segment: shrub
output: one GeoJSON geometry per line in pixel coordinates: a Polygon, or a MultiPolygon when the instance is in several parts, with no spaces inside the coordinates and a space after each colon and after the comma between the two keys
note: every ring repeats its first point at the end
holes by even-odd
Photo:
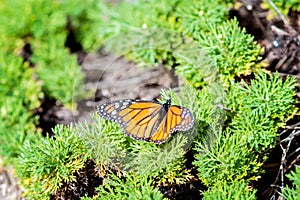
{"type": "Polygon", "coordinates": [[[78,124],[76,130],[79,136],[85,143],[89,156],[93,158],[103,171],[104,170],[112,168],[119,170],[122,166],[122,162],[126,155],[126,137],[122,131],[117,125],[110,122],[93,114],[91,115],[93,122],[92,124],[85,122],[78,124]]]}
{"type": "Polygon", "coordinates": [[[255,196],[256,190],[251,190],[244,181],[238,182],[239,181],[235,181],[233,182],[218,182],[217,185],[202,193],[203,195],[203,200],[218,200],[229,199],[248,200],[255,200],[256,198],[255,196]]]}
{"type": "Polygon", "coordinates": [[[284,83],[280,78],[278,73],[268,79],[266,74],[261,71],[255,77],[248,86],[244,81],[244,88],[236,83],[229,90],[226,106],[232,114],[228,116],[230,120],[227,128],[223,133],[220,128],[215,130],[207,136],[214,140],[198,142],[195,147],[196,154],[194,163],[198,170],[198,175],[204,184],[210,187],[215,185],[219,181],[225,181],[230,182],[243,180],[256,180],[262,171],[260,167],[266,158],[266,154],[260,154],[260,152],[274,146],[277,135],[278,128],[283,126],[297,111],[294,105],[295,101],[293,97],[295,86],[295,79],[287,78],[284,83]]]}
{"type": "Polygon", "coordinates": [[[269,80],[267,74],[261,72],[255,75],[255,79],[251,80],[251,84],[249,85],[242,81],[243,87],[238,84],[233,85],[228,94],[227,103],[227,107],[232,110],[232,112],[237,114],[233,118],[230,126],[232,131],[237,134],[247,138],[249,146],[259,152],[268,148],[274,147],[277,136],[277,131],[279,127],[284,127],[285,123],[295,115],[297,110],[295,106],[295,101],[294,97],[296,84],[296,80],[293,78],[287,77],[284,82],[277,72],[269,80]]]}
{"type": "Polygon", "coordinates": [[[192,176],[189,171],[190,170],[185,169],[185,161],[184,156],[185,154],[184,147],[187,143],[187,137],[180,135],[176,135],[171,141],[159,146],[151,143],[143,142],[138,142],[140,143],[134,142],[128,149],[129,153],[128,154],[125,165],[125,169],[132,171],[139,175],[147,175],[153,178],[158,185],[183,184],[192,178],[192,176]]]}
{"type": "Polygon", "coordinates": [[[229,6],[226,2],[222,1],[215,1],[211,0],[203,2],[195,0],[190,1],[185,1],[181,2],[176,10],[176,16],[182,20],[183,31],[193,37],[197,37],[198,34],[202,32],[207,32],[212,31],[208,28],[210,24],[221,24],[227,19],[229,14],[228,11],[229,6]]]}
{"type": "Polygon", "coordinates": [[[234,181],[247,180],[256,180],[258,175],[257,174],[262,172],[260,168],[262,164],[258,160],[258,156],[254,155],[253,151],[248,147],[246,141],[242,139],[239,135],[235,135],[228,132],[221,133],[219,129],[219,132],[209,134],[216,134],[216,136],[209,136],[214,138],[214,141],[212,141],[206,146],[201,143],[197,143],[194,149],[197,153],[195,155],[195,160],[193,163],[197,168],[198,172],[198,176],[205,185],[209,187],[214,186],[220,181],[224,181],[230,183],[234,181]]]}
{"type": "Polygon", "coordinates": [[[200,32],[195,37],[199,44],[203,49],[204,51],[212,60],[213,65],[220,74],[223,84],[227,86],[233,81],[235,77],[239,77],[242,75],[247,75],[253,71],[255,71],[265,65],[262,63],[258,64],[262,50],[254,41],[253,37],[246,33],[245,29],[241,29],[238,27],[238,23],[235,19],[224,22],[219,25],[214,24],[208,25],[209,31],[206,33],[200,32]]]}
{"type": "Polygon", "coordinates": [[[155,180],[157,184],[163,185],[174,184],[181,184],[190,179],[191,177],[188,170],[185,170],[184,161],[184,157],[185,151],[183,150],[184,146],[187,142],[187,138],[181,135],[177,136],[167,144],[158,146],[152,143],[141,141],[138,142],[126,136],[119,127],[112,123],[95,116],[92,116],[95,124],[89,125],[87,123],[79,124],[78,129],[79,134],[85,142],[90,156],[95,159],[102,172],[106,173],[105,170],[111,169],[119,171],[129,171],[134,172],[138,175],[146,175],[151,177],[155,180]]]}
{"type": "Polygon", "coordinates": [[[285,199],[290,200],[299,199],[300,197],[300,169],[297,165],[296,168],[294,172],[292,172],[286,176],[292,181],[293,181],[293,187],[289,187],[287,186],[283,189],[282,193],[282,197],[285,199]]]}
{"type": "Polygon", "coordinates": [[[164,199],[163,196],[158,189],[153,187],[151,178],[150,178],[146,176],[138,176],[135,174],[127,174],[123,177],[119,178],[118,176],[111,174],[104,184],[104,185],[99,187],[98,190],[98,195],[100,196],[92,199],[133,199],[142,200],[146,199],[148,200],[155,199],[159,200],[160,199],[164,199]]]}
{"type": "Polygon", "coordinates": [[[70,55],[69,51],[63,47],[66,39],[66,35],[57,35],[41,40],[37,40],[33,41],[32,45],[33,53],[31,60],[33,62],[36,64],[36,71],[40,79],[43,80],[43,90],[47,95],[51,97],[59,100],[68,107],[72,107],[71,104],[76,102],[82,98],[85,94],[84,89],[83,91],[84,76],[81,71],[80,67],[77,63],[77,57],[74,55],[70,55]]]}
{"type": "Polygon", "coordinates": [[[78,6],[82,3],[78,1],[64,1],[60,2],[50,1],[34,1],[30,0],[25,2],[15,1],[2,1],[0,11],[1,12],[0,21],[4,22],[0,31],[1,37],[13,38],[9,41],[13,43],[22,41],[23,47],[27,44],[29,56],[33,55],[30,61],[34,63],[36,71],[43,84],[43,90],[48,97],[58,99],[67,106],[79,100],[84,94],[82,84],[83,86],[84,77],[78,65],[76,56],[70,54],[69,50],[65,46],[68,34],[74,33],[77,40],[83,44],[85,49],[92,49],[99,38],[96,34],[98,24],[101,20],[100,16],[96,17],[95,13],[100,12],[102,3],[95,0],[86,1],[84,5],[78,6]]]}
{"type": "MultiPolygon", "coordinates": [[[[100,5],[95,1],[85,2],[84,6],[77,6],[77,9],[69,9],[75,6],[74,1],[53,2],[51,1],[30,1],[25,2],[17,1],[2,1],[0,8],[0,21],[3,22],[0,32],[0,64],[1,62],[0,77],[2,87],[0,92],[3,99],[0,103],[1,109],[1,115],[4,119],[1,125],[0,142],[1,140],[0,154],[7,158],[15,158],[19,153],[21,146],[26,139],[33,140],[39,134],[35,127],[38,122],[38,116],[34,116],[34,112],[40,105],[40,101],[44,96],[43,91],[48,97],[58,99],[67,106],[78,100],[84,95],[83,86],[84,77],[77,63],[77,58],[69,52],[65,45],[68,32],[67,28],[69,15],[77,23],[84,23],[84,28],[76,31],[81,32],[81,37],[84,37],[81,31],[91,29],[95,30],[95,24],[88,26],[92,21],[90,17],[82,18],[88,10],[98,10],[100,5]],[[34,68],[27,60],[33,61],[35,65],[34,68]],[[38,74],[39,81],[36,74],[38,74]]],[[[88,45],[93,39],[89,36],[85,47],[90,48],[88,45]]],[[[100,19],[93,18],[93,23],[100,19]]]]}
{"type": "Polygon", "coordinates": [[[0,154],[6,158],[8,163],[14,162],[13,159],[20,153],[20,149],[25,139],[33,140],[34,138],[39,136],[36,127],[35,127],[38,122],[38,117],[33,115],[35,109],[41,105],[39,99],[43,97],[43,93],[41,91],[41,84],[34,79],[34,71],[27,62],[23,63],[23,59],[11,52],[19,47],[19,43],[14,43],[14,40],[11,40],[3,36],[0,42],[0,83],[1,81],[0,94],[1,98],[0,105],[0,116],[2,120],[0,124],[0,154]],[[11,41],[11,44],[4,42],[11,41]]]}
{"type": "Polygon", "coordinates": [[[261,49],[245,31],[239,28],[236,19],[226,21],[229,2],[213,1],[202,2],[192,1],[188,3],[178,0],[152,1],[118,4],[115,9],[92,0],[81,6],[78,0],[58,2],[46,1],[33,2],[6,1],[2,2],[0,20],[4,22],[0,37],[5,44],[1,46],[0,58],[4,68],[0,68],[0,82],[7,86],[0,89],[1,95],[5,96],[5,100],[0,102],[2,115],[5,123],[1,124],[0,141],[4,144],[0,153],[9,156],[19,154],[17,171],[26,190],[26,197],[34,199],[48,198],[63,184],[75,180],[76,172],[82,168],[87,157],[94,158],[107,177],[106,183],[98,188],[98,195],[93,198],[113,198],[162,199],[162,194],[153,185],[185,184],[194,177],[186,167],[185,154],[188,146],[194,141],[192,152],[195,159],[193,163],[198,172],[198,176],[209,189],[203,193],[206,199],[238,198],[253,199],[255,194],[247,186],[250,180],[257,180],[262,171],[261,166],[266,156],[259,153],[274,145],[278,128],[283,126],[296,112],[294,96],[295,80],[288,78],[283,82],[277,73],[269,78],[260,71],[250,85],[243,83],[234,83],[236,77],[258,71],[265,63],[259,63],[261,49]],[[38,99],[42,97],[40,82],[32,78],[36,73],[43,84],[43,90],[47,96],[55,98],[67,105],[79,99],[82,94],[83,77],[75,58],[65,46],[68,31],[72,32],[85,49],[91,49],[101,39],[107,49],[111,49],[117,54],[123,54],[140,64],[163,64],[170,68],[175,69],[176,73],[201,91],[185,86],[181,98],[170,90],[162,92],[162,100],[172,97],[172,103],[190,108],[195,118],[195,127],[190,132],[174,134],[165,144],[157,145],[142,141],[138,142],[124,135],[119,126],[111,122],[93,116],[94,124],[80,123],[75,130],[70,127],[56,126],[54,130],[55,137],[50,137],[33,139],[37,120],[32,114],[32,110],[40,106],[38,99]],[[11,57],[9,53],[19,51],[26,45],[30,47],[30,58],[33,68],[28,63],[16,56],[11,57]],[[224,104],[229,111],[227,116],[228,127],[222,127],[225,117],[223,110],[216,107],[224,104]],[[125,176],[120,177],[113,174],[114,169],[125,176]],[[224,103],[225,94],[223,84],[229,90],[224,103]],[[13,45],[9,46],[5,43],[7,38],[13,45]],[[109,40],[105,40],[117,34],[119,36],[109,40]],[[103,12],[108,20],[101,19],[103,12]],[[25,146],[20,149],[25,140],[25,146]],[[16,8],[21,12],[15,13],[16,8]]]}
{"type": "Polygon", "coordinates": [[[62,184],[76,180],[75,173],[84,167],[84,163],[87,157],[85,154],[86,150],[82,141],[74,132],[72,127],[63,127],[62,125],[58,125],[52,130],[56,137],[49,137],[43,138],[39,141],[35,142],[26,141],[25,145],[23,146],[21,154],[18,160],[17,172],[20,178],[21,177],[22,184],[27,190],[24,195],[31,199],[49,199],[51,194],[55,192],[62,184]]]}
{"type": "Polygon", "coordinates": [[[70,28],[75,32],[75,36],[85,49],[92,49],[97,42],[99,37],[96,35],[99,25],[102,20],[101,15],[104,5],[101,1],[93,0],[86,1],[83,5],[81,1],[66,1],[56,2],[43,0],[37,2],[33,0],[26,1],[26,2],[13,0],[15,1],[2,1],[0,11],[2,14],[0,18],[3,23],[1,32],[14,38],[24,38],[29,40],[29,42],[33,39],[40,39],[44,37],[53,36],[57,34],[65,34],[66,36],[68,30],[66,30],[68,23],[72,24],[70,28]]]}
{"type": "Polygon", "coordinates": [[[197,1],[181,2],[175,0],[173,1],[164,1],[159,3],[153,2],[145,2],[139,1],[135,3],[121,4],[115,8],[116,12],[112,9],[107,11],[108,19],[103,26],[103,32],[99,33],[103,39],[111,38],[103,42],[108,51],[112,51],[116,54],[124,55],[129,59],[133,60],[139,64],[146,64],[150,65],[163,64],[169,67],[176,68],[178,74],[197,87],[204,86],[203,79],[201,72],[203,72],[206,64],[209,64],[214,72],[220,73],[221,78],[225,86],[229,86],[235,77],[248,74],[264,66],[265,63],[258,64],[262,50],[254,41],[253,37],[247,34],[244,29],[240,29],[236,20],[225,21],[228,14],[228,3],[213,1],[202,3],[197,1]],[[209,56],[209,59],[201,59],[209,56]],[[206,14],[208,17],[201,16],[206,14]],[[187,37],[189,34],[192,38],[187,37]],[[211,10],[213,14],[209,13],[211,10]]]}
{"type": "Polygon", "coordinates": [[[178,0],[168,0],[160,1],[157,0],[153,1],[137,1],[133,3],[124,2],[115,7],[107,11],[108,20],[104,22],[100,31],[100,35],[103,39],[103,44],[106,50],[118,55],[120,54],[126,56],[127,59],[133,60],[140,65],[154,65],[158,63],[170,66],[174,65],[174,59],[171,51],[177,48],[184,42],[181,37],[182,35],[178,31],[180,28],[180,20],[178,20],[174,14],[180,1],[178,0]]]}

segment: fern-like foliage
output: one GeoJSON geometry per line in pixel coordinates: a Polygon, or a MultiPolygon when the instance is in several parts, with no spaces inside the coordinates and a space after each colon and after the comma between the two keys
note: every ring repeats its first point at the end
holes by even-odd
{"type": "Polygon", "coordinates": [[[192,178],[192,176],[189,171],[184,166],[185,161],[184,157],[185,153],[184,147],[187,143],[187,137],[185,137],[180,134],[175,136],[171,141],[163,145],[158,146],[154,144],[144,142],[140,142],[138,145],[136,142],[131,145],[125,166],[127,170],[132,171],[138,174],[143,175],[147,175],[153,178],[158,185],[183,184],[192,178]]]}
{"type": "Polygon", "coordinates": [[[39,137],[39,132],[36,127],[38,120],[38,116],[33,116],[33,111],[40,106],[39,98],[43,98],[43,94],[41,88],[41,83],[32,78],[34,75],[34,70],[30,67],[28,62],[24,63],[22,58],[17,55],[15,51],[21,50],[23,44],[21,40],[16,41],[13,39],[0,34],[0,83],[1,81],[0,94],[1,98],[0,103],[0,118],[2,119],[0,125],[0,155],[3,156],[4,163],[14,163],[14,159],[19,155],[21,147],[26,139],[33,140],[39,137]]]}
{"type": "Polygon", "coordinates": [[[84,77],[78,64],[77,63],[77,57],[74,55],[70,55],[68,50],[64,46],[66,39],[66,35],[57,35],[41,40],[37,40],[33,41],[32,45],[34,53],[31,59],[36,65],[36,70],[39,77],[43,82],[43,89],[47,95],[51,97],[59,100],[68,107],[71,108],[73,103],[75,103],[84,96],[85,93],[83,89],[84,77]]]}
{"type": "Polygon", "coordinates": [[[123,160],[125,159],[126,155],[126,137],[122,131],[117,125],[110,122],[93,114],[91,116],[94,123],[90,124],[86,122],[80,123],[77,125],[76,132],[82,139],[85,143],[89,156],[95,159],[98,164],[103,172],[108,169],[114,169],[121,170],[124,166],[123,160]]]}
{"type": "Polygon", "coordinates": [[[252,190],[247,186],[246,182],[242,181],[238,182],[239,181],[235,181],[233,182],[222,182],[216,183],[218,184],[213,187],[209,188],[209,190],[202,193],[203,195],[203,200],[218,200],[229,199],[248,200],[255,200],[256,198],[255,194],[257,190],[252,190]]]}
{"type": "Polygon", "coordinates": [[[300,197],[300,170],[299,166],[296,166],[296,168],[294,172],[292,172],[286,176],[292,181],[293,181],[293,187],[288,187],[288,186],[283,190],[282,195],[283,198],[289,200],[299,199],[300,197]]]}
{"type": "Polygon", "coordinates": [[[67,34],[66,29],[69,22],[70,24],[70,28],[74,29],[75,35],[80,43],[81,42],[84,48],[89,50],[93,48],[96,43],[97,46],[99,37],[96,33],[98,30],[99,25],[102,20],[102,16],[101,14],[105,7],[101,1],[93,0],[86,1],[83,5],[80,1],[75,0],[71,0],[55,2],[44,0],[39,1],[29,0],[25,2],[16,0],[10,1],[5,0],[1,4],[0,12],[3,14],[0,17],[1,21],[9,23],[3,23],[0,32],[14,38],[24,38],[28,39],[27,42],[33,38],[36,39],[41,39],[44,37],[50,37],[59,34],[67,34]],[[88,33],[89,37],[86,37],[88,33]]]}
{"type": "Polygon", "coordinates": [[[150,200],[154,199],[156,200],[165,199],[160,191],[156,188],[152,186],[153,182],[151,178],[145,175],[143,176],[139,176],[133,173],[129,173],[121,178],[115,175],[111,174],[108,179],[106,179],[105,183],[97,189],[98,193],[98,197],[94,197],[93,199],[127,199],[146,200],[150,200]]]}
{"type": "Polygon", "coordinates": [[[128,171],[133,172],[137,175],[146,175],[153,178],[157,184],[161,185],[178,184],[184,183],[192,177],[187,169],[186,171],[184,164],[185,162],[184,158],[185,152],[184,148],[188,141],[188,137],[178,134],[171,140],[165,144],[158,146],[152,143],[141,141],[136,141],[125,135],[122,131],[119,126],[108,121],[104,120],[99,117],[94,116],[93,119],[98,124],[79,124],[77,132],[84,141],[87,147],[90,157],[94,158],[98,164],[103,175],[112,170],[113,171],[121,172],[128,171]]]}
{"type": "Polygon", "coordinates": [[[219,132],[215,132],[214,140],[209,142],[209,146],[205,143],[197,143],[197,144],[194,150],[198,152],[195,156],[196,160],[192,163],[198,168],[198,176],[205,185],[209,187],[216,185],[219,181],[223,181],[230,182],[242,180],[257,180],[257,174],[262,172],[260,168],[262,164],[258,160],[258,156],[253,154],[252,150],[248,148],[246,141],[237,135],[233,135],[229,132],[224,132],[222,133],[219,129],[219,132]]]}
{"type": "Polygon", "coordinates": [[[175,11],[180,1],[178,0],[168,0],[160,1],[156,0],[154,1],[137,1],[133,3],[123,2],[112,8],[107,10],[106,15],[108,19],[107,21],[103,21],[99,35],[103,38],[103,44],[106,49],[115,53],[123,55],[128,59],[133,60],[140,65],[153,65],[157,63],[166,64],[171,67],[174,63],[174,59],[171,50],[178,47],[183,43],[182,36],[178,30],[180,29],[180,20],[176,20],[175,11]],[[169,35],[172,31],[178,33],[169,35]],[[154,42],[156,46],[152,46],[154,42]]]}
{"type": "Polygon", "coordinates": [[[192,1],[182,1],[177,10],[176,11],[176,16],[182,18],[182,24],[184,32],[192,36],[198,36],[199,32],[203,32],[210,31],[208,28],[210,24],[220,24],[225,21],[228,17],[228,9],[229,5],[223,1],[218,1],[211,0],[205,1],[190,0],[192,1]]]}
{"type": "Polygon", "coordinates": [[[283,126],[296,112],[295,101],[294,97],[295,79],[287,78],[284,82],[277,73],[269,78],[264,72],[260,71],[251,82],[249,86],[245,82],[242,85],[238,84],[233,84],[229,91],[226,106],[229,111],[230,122],[228,127],[223,133],[221,128],[212,129],[212,136],[207,136],[212,139],[197,142],[195,149],[196,153],[194,163],[197,167],[199,172],[198,175],[205,185],[210,186],[214,186],[219,181],[226,181],[230,182],[243,180],[256,180],[262,171],[261,166],[266,158],[265,154],[259,155],[260,152],[274,146],[276,141],[278,128],[283,126]]]}
{"type": "Polygon", "coordinates": [[[239,28],[237,20],[233,19],[225,22],[219,25],[213,24],[208,25],[208,33],[200,32],[195,37],[201,47],[203,48],[207,55],[211,57],[213,64],[216,68],[220,74],[223,83],[227,86],[234,80],[234,78],[242,75],[246,75],[255,70],[261,68],[264,64],[258,64],[262,50],[254,41],[254,38],[246,33],[245,29],[239,28]]]}
{"type": "Polygon", "coordinates": [[[103,25],[103,29],[100,34],[103,39],[103,44],[108,51],[112,51],[119,55],[125,55],[128,59],[133,60],[141,65],[147,64],[154,65],[159,63],[171,67],[176,68],[178,74],[193,85],[197,87],[201,87],[206,84],[207,78],[212,77],[217,78],[216,74],[219,75],[224,85],[228,87],[235,78],[242,75],[246,75],[264,66],[264,63],[259,63],[262,50],[254,41],[253,37],[247,34],[244,29],[239,28],[236,20],[227,20],[229,6],[233,2],[211,1],[191,1],[183,2],[175,0],[174,1],[150,2],[138,1],[134,3],[119,4],[118,6],[107,10],[108,20],[103,25]],[[207,71],[207,64],[211,69],[207,71]]]}
{"type": "Polygon", "coordinates": [[[96,44],[99,37],[96,33],[98,29],[97,23],[101,20],[101,8],[102,2],[93,0],[86,1],[84,5],[80,5],[79,1],[62,1],[57,2],[41,0],[37,2],[30,0],[25,2],[24,1],[2,1],[0,11],[1,12],[0,21],[4,22],[0,31],[0,38],[5,37],[10,38],[10,43],[22,43],[24,48],[25,44],[29,55],[34,57],[30,57],[30,61],[35,65],[38,78],[42,80],[43,86],[43,90],[48,97],[57,99],[67,106],[71,108],[73,103],[81,99],[84,94],[83,89],[83,85],[84,77],[77,63],[77,59],[75,55],[70,55],[69,49],[66,48],[66,42],[69,31],[75,34],[74,37],[83,44],[85,49],[91,49],[96,44]],[[98,17],[94,14],[98,12],[98,17]]]}
{"type": "Polygon", "coordinates": [[[86,151],[84,144],[80,138],[75,134],[71,127],[63,127],[62,125],[58,125],[52,130],[56,137],[49,137],[43,138],[39,141],[33,142],[26,141],[19,158],[18,159],[18,164],[17,173],[22,179],[22,184],[26,189],[27,193],[23,194],[30,199],[49,199],[51,194],[53,193],[64,183],[70,182],[75,180],[75,173],[84,167],[84,163],[86,159],[85,153],[86,151]]]}
{"type": "Polygon", "coordinates": [[[238,84],[232,86],[228,94],[227,103],[227,107],[237,114],[232,120],[230,127],[233,132],[246,138],[247,138],[249,146],[259,151],[275,146],[275,141],[277,137],[277,131],[279,127],[283,127],[287,121],[295,115],[297,110],[294,104],[296,103],[294,97],[296,84],[296,80],[293,78],[287,77],[284,82],[277,72],[269,79],[267,75],[261,71],[261,72],[255,75],[255,79],[251,80],[251,84],[249,85],[243,82],[244,87],[238,84]]]}

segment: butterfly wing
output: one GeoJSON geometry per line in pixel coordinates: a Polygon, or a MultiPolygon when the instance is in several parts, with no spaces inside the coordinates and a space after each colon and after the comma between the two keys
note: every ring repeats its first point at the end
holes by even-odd
{"type": "Polygon", "coordinates": [[[149,101],[124,100],[116,101],[105,103],[98,107],[98,114],[102,117],[115,122],[118,123],[126,134],[138,140],[142,139],[148,141],[158,127],[166,112],[164,110],[162,105],[158,103],[149,101]]]}
{"type": "Polygon", "coordinates": [[[193,116],[189,110],[185,108],[178,106],[172,106],[165,108],[164,105],[155,102],[149,101],[125,100],[120,100],[107,103],[105,103],[98,107],[98,114],[102,117],[115,122],[118,123],[126,134],[138,140],[142,139],[148,141],[158,144],[165,142],[171,134],[176,131],[185,131],[189,129],[193,126],[194,122],[193,116]]]}
{"type": "Polygon", "coordinates": [[[155,132],[150,139],[153,142],[159,144],[166,141],[171,134],[172,133],[176,131],[185,131],[193,127],[194,121],[192,113],[187,109],[179,106],[170,106],[166,114],[155,132]]]}

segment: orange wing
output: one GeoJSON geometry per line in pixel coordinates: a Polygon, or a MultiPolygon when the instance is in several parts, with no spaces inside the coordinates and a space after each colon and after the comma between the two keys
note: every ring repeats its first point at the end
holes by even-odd
{"type": "Polygon", "coordinates": [[[138,140],[141,139],[147,140],[151,137],[153,132],[157,127],[159,123],[160,118],[160,114],[162,110],[162,105],[157,103],[151,102],[136,102],[132,104],[127,108],[123,110],[119,113],[119,116],[122,117],[123,122],[125,122],[123,126],[121,125],[122,129],[123,127],[124,132],[138,140]]]}
{"type": "Polygon", "coordinates": [[[193,125],[194,122],[193,117],[189,110],[185,108],[177,106],[170,106],[170,101],[163,105],[155,102],[149,101],[121,100],[103,104],[98,107],[98,114],[102,117],[115,122],[119,124],[125,133],[130,136],[137,140],[141,140],[150,141],[159,144],[166,141],[171,134],[176,131],[184,131],[190,129],[193,125]]]}
{"type": "Polygon", "coordinates": [[[98,107],[98,114],[102,117],[115,122],[118,123],[126,134],[138,140],[142,139],[150,141],[149,140],[154,130],[156,130],[158,125],[161,118],[161,114],[163,110],[163,106],[159,103],[148,101],[121,100],[119,101],[115,101],[108,103],[103,104],[98,107]]]}
{"type": "Polygon", "coordinates": [[[188,109],[182,107],[176,106],[170,106],[167,113],[161,122],[158,128],[151,138],[149,139],[153,142],[156,143],[161,143],[166,141],[171,134],[172,133],[176,131],[185,131],[193,127],[194,121],[193,117],[191,113],[188,109]]]}

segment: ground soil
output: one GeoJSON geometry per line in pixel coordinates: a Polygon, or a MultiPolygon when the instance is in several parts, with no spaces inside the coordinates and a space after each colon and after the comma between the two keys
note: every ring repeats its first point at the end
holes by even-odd
{"type": "MultiPolygon", "coordinates": [[[[67,124],[73,122],[77,123],[85,120],[90,121],[90,113],[95,111],[95,106],[112,99],[120,99],[125,98],[155,100],[159,95],[161,88],[176,88],[180,82],[174,74],[163,66],[156,67],[151,69],[147,68],[143,69],[139,67],[134,63],[125,61],[123,57],[116,58],[112,55],[100,51],[88,56],[83,52],[80,51],[80,47],[76,44],[79,63],[83,63],[82,68],[86,75],[86,79],[85,88],[94,94],[78,103],[77,111],[71,111],[65,108],[58,102],[54,100],[45,100],[40,112],[41,118],[40,124],[45,132],[51,132],[51,128],[56,124],[60,123],[67,124]]],[[[267,70],[271,73],[278,71],[283,79],[288,75],[295,76],[300,84],[300,13],[291,11],[288,18],[284,21],[279,16],[267,21],[268,11],[261,8],[261,1],[253,0],[241,1],[241,6],[230,11],[230,16],[237,18],[241,26],[245,28],[249,34],[253,35],[255,39],[264,49],[262,57],[268,64],[267,70]]],[[[294,135],[289,146],[287,142],[278,143],[276,148],[263,153],[268,154],[269,158],[263,167],[265,171],[259,180],[252,182],[254,188],[257,189],[257,199],[278,199],[278,192],[280,192],[280,187],[285,184],[290,184],[286,178],[281,178],[287,173],[294,169],[296,165],[300,165],[299,157],[300,135],[294,135]],[[289,149],[285,155],[284,150],[289,149]]],[[[78,177],[76,183],[65,184],[57,193],[52,196],[52,199],[77,199],[84,194],[92,195],[96,192],[86,185],[97,187],[102,181],[94,170],[95,165],[92,161],[88,161],[85,168],[76,175],[78,177]]],[[[199,190],[204,188],[199,181],[196,180],[188,184],[159,188],[165,196],[171,199],[195,199],[201,197],[199,190]]],[[[0,199],[16,199],[21,195],[16,181],[11,175],[11,170],[0,169],[0,199]]],[[[296,117],[289,122],[289,127],[280,131],[280,139],[281,141],[292,136],[298,126],[299,118],[296,117]]],[[[300,88],[294,98],[300,98],[300,88]]],[[[69,43],[68,45],[72,47],[72,38],[69,43]]],[[[250,79],[253,77],[249,76],[243,78],[250,79]]]]}

